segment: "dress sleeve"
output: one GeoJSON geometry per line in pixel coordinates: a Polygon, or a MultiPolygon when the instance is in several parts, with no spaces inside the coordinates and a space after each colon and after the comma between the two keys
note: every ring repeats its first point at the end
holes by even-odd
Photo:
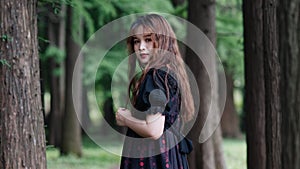
{"type": "Polygon", "coordinates": [[[166,88],[164,82],[163,83],[164,75],[160,72],[154,72],[153,70],[148,72],[145,78],[144,84],[142,85],[141,96],[142,100],[145,105],[147,110],[143,113],[150,114],[155,114],[159,112],[163,114],[164,114],[165,109],[167,102],[166,92],[166,88]]]}
{"type": "Polygon", "coordinates": [[[179,93],[176,79],[174,74],[171,75],[170,73],[167,75],[166,71],[158,69],[150,69],[146,75],[145,78],[141,84],[138,95],[135,105],[135,109],[132,112],[134,117],[141,119],[145,119],[147,114],[155,114],[159,112],[163,115],[176,115],[177,111],[175,110],[180,106],[180,102],[178,99],[179,93]],[[165,80],[167,80],[167,85],[165,84],[165,80]]]}

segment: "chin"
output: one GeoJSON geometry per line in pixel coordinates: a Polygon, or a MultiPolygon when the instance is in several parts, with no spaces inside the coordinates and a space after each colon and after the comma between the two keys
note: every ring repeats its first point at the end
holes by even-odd
{"type": "Polygon", "coordinates": [[[148,60],[140,60],[139,62],[144,65],[146,65],[148,62],[148,60]]]}

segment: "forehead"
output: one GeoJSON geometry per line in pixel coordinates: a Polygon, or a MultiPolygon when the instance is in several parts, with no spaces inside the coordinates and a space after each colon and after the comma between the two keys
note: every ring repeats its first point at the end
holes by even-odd
{"type": "Polygon", "coordinates": [[[150,30],[142,26],[140,26],[136,27],[136,28],[132,30],[132,36],[135,37],[139,38],[147,36],[150,36],[152,33],[150,30]]]}

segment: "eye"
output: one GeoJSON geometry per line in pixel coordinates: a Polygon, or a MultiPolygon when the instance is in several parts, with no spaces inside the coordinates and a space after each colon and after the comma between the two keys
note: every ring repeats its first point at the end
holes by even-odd
{"type": "Polygon", "coordinates": [[[152,39],[151,38],[147,38],[146,37],[145,42],[149,43],[147,42],[152,42],[152,39]]]}
{"type": "Polygon", "coordinates": [[[141,40],[135,39],[133,41],[134,44],[138,44],[140,41],[141,40]]]}

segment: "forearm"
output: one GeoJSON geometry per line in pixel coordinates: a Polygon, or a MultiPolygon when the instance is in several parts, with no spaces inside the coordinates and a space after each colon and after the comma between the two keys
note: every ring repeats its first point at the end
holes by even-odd
{"type": "Polygon", "coordinates": [[[129,118],[126,118],[126,120],[125,125],[134,131],[139,135],[146,138],[151,137],[150,131],[148,130],[150,130],[145,120],[140,120],[133,117],[129,118]]]}
{"type": "Polygon", "coordinates": [[[136,118],[132,116],[131,112],[127,109],[123,108],[119,108],[117,112],[116,113],[116,120],[118,125],[122,126],[126,126],[130,128],[142,137],[148,138],[157,139],[163,134],[164,125],[165,121],[165,116],[158,112],[155,114],[151,114],[146,116],[146,120],[141,120],[136,118]]]}
{"type": "Polygon", "coordinates": [[[165,118],[161,113],[158,113],[154,115],[147,115],[147,116],[146,120],[142,120],[135,118],[131,116],[127,116],[126,119],[125,124],[134,131],[141,136],[147,138],[157,139],[162,135],[164,126],[165,118]]]}

